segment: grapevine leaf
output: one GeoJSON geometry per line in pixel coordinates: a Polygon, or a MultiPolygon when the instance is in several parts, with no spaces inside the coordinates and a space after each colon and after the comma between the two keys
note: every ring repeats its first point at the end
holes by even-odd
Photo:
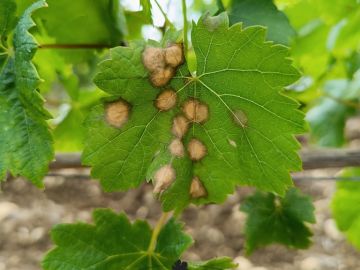
{"type": "Polygon", "coordinates": [[[5,45],[8,32],[13,29],[13,25],[15,21],[16,4],[15,4],[14,0],[2,0],[0,3],[0,44],[5,45]]]}
{"type": "Polygon", "coordinates": [[[46,120],[50,118],[49,114],[43,107],[43,99],[36,89],[41,81],[34,66],[31,62],[36,50],[37,45],[33,37],[29,34],[28,30],[34,26],[31,16],[32,12],[47,5],[45,1],[38,1],[28,8],[20,19],[15,29],[14,40],[14,56],[9,57],[5,66],[0,75],[0,179],[4,178],[7,171],[9,171],[14,175],[20,175],[24,176],[40,187],[42,186],[42,179],[46,172],[49,161],[53,158],[52,139],[46,120]]]}
{"type": "MultiPolygon", "coordinates": [[[[229,28],[227,14],[223,13],[216,17],[203,16],[197,24],[193,24],[192,39],[197,61],[196,77],[189,74],[185,64],[178,68],[177,72],[167,87],[176,90],[177,101],[172,109],[159,111],[154,102],[163,88],[159,89],[151,85],[149,78],[151,74],[143,67],[142,54],[146,45],[141,43],[134,43],[129,47],[120,47],[112,49],[112,58],[100,64],[99,71],[94,80],[98,87],[113,96],[94,108],[86,122],[88,133],[83,158],[84,163],[92,167],[92,177],[100,179],[102,186],[108,191],[120,190],[138,186],[145,178],[154,180],[158,171],[166,164],[170,164],[176,172],[176,180],[166,189],[160,195],[165,211],[173,209],[180,210],[190,203],[222,202],[237,184],[251,185],[266,190],[283,194],[288,187],[293,185],[288,170],[301,170],[301,162],[296,152],[300,147],[292,135],[304,132],[304,115],[297,109],[298,103],[280,93],[283,88],[298,79],[299,75],[296,69],[291,66],[287,48],[265,41],[265,29],[261,27],[250,27],[242,29],[241,24],[236,24],[229,28]],[[189,148],[190,143],[194,138],[201,141],[205,154],[199,162],[194,161],[187,150],[181,158],[169,154],[169,145],[175,137],[172,133],[174,117],[181,115],[185,103],[195,98],[208,109],[203,123],[193,123],[181,141],[185,149],[189,148]],[[106,121],[107,105],[115,101],[125,102],[129,104],[127,122],[120,127],[114,127],[106,121]],[[198,197],[189,194],[195,177],[202,183],[203,192],[198,197]]],[[[165,40],[160,44],[152,43],[147,46],[164,47],[173,40],[165,40]]]]}
{"type": "Polygon", "coordinates": [[[220,257],[222,258],[218,258],[203,262],[190,262],[188,266],[188,270],[223,270],[234,269],[236,266],[237,265],[233,263],[232,259],[225,257],[220,257]]]}
{"type": "Polygon", "coordinates": [[[152,230],[148,224],[144,221],[139,220],[133,223],[130,222],[125,214],[121,214],[117,215],[108,209],[98,209],[93,212],[94,225],[81,223],[73,224],[61,224],[56,226],[52,231],[52,238],[56,245],[54,249],[47,254],[42,263],[44,270],[75,270],[80,269],[84,270],[121,269],[134,270],[171,269],[171,267],[180,256],[192,243],[192,238],[182,232],[182,226],[173,219],[170,219],[166,225],[160,231],[154,251],[149,250],[149,246],[152,234],[152,230]]]}
{"type": "MultiPolygon", "coordinates": [[[[360,183],[355,181],[338,181],[337,184],[337,190],[334,197],[332,201],[332,211],[338,227],[346,236],[349,241],[356,247],[360,250],[360,187],[360,183]]],[[[360,169],[356,169],[351,173],[346,176],[360,176],[360,169]]]]}
{"type": "Polygon", "coordinates": [[[279,243],[290,247],[303,249],[308,247],[311,243],[309,238],[312,234],[304,222],[315,223],[314,210],[310,197],[302,195],[297,189],[293,188],[289,190],[284,198],[279,198],[270,193],[257,193],[247,198],[241,206],[241,210],[249,215],[248,216],[245,227],[246,241],[246,251],[249,254],[259,247],[274,243],[279,243]]]}
{"type": "Polygon", "coordinates": [[[324,87],[326,96],[321,98],[316,106],[313,107],[307,114],[307,119],[310,124],[312,138],[321,146],[334,147],[338,147],[344,144],[344,132],[345,122],[347,118],[355,113],[355,109],[346,105],[346,102],[352,100],[360,95],[360,80],[349,81],[344,79],[345,80],[332,80],[327,82],[324,87]]]}
{"type": "Polygon", "coordinates": [[[239,22],[243,22],[245,26],[260,25],[266,26],[268,30],[267,39],[281,44],[288,45],[291,39],[295,36],[296,32],[295,31],[290,24],[288,19],[284,13],[278,10],[272,0],[234,0],[229,7],[229,19],[232,24],[239,22]]]}

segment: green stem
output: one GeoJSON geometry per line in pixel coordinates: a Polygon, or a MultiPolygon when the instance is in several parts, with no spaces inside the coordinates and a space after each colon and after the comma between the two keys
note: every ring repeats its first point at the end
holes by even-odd
{"type": "Polygon", "coordinates": [[[156,225],[154,229],[152,234],[150,243],[148,249],[148,253],[150,254],[154,252],[156,247],[158,236],[163,226],[167,220],[171,213],[172,212],[163,212],[156,225]]]}
{"type": "Polygon", "coordinates": [[[185,58],[187,59],[188,49],[188,26],[187,15],[186,0],[182,0],[182,5],[183,21],[184,41],[185,58]]]}
{"type": "Polygon", "coordinates": [[[154,0],[160,11],[161,12],[165,19],[165,25],[167,25],[173,27],[173,25],[169,19],[161,6],[158,2],[157,0],[154,0]]]}
{"type": "Polygon", "coordinates": [[[40,49],[98,49],[111,48],[111,46],[106,44],[42,44],[38,45],[39,50],[40,49]]]}

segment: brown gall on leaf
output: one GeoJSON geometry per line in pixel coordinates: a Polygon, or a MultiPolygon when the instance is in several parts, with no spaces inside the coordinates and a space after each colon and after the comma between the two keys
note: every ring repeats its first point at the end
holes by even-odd
{"type": "Polygon", "coordinates": [[[184,58],[183,49],[181,44],[172,44],[164,50],[165,52],[165,60],[166,64],[174,68],[175,68],[180,65],[184,62],[184,58]]]}
{"type": "Polygon", "coordinates": [[[200,123],[201,123],[205,122],[208,118],[209,114],[207,105],[195,99],[190,99],[192,100],[188,100],[184,103],[182,108],[183,112],[188,119],[193,122],[200,123]]]}
{"type": "Polygon", "coordinates": [[[172,78],[174,75],[174,69],[170,67],[164,67],[166,68],[158,69],[157,69],[151,73],[150,78],[151,83],[156,87],[162,87],[168,84],[168,83],[172,78]]]}
{"type": "Polygon", "coordinates": [[[192,180],[190,188],[190,193],[191,197],[195,199],[208,196],[207,195],[207,192],[203,184],[198,177],[194,177],[192,180]]]}
{"type": "Polygon", "coordinates": [[[169,89],[160,93],[155,101],[155,106],[161,111],[166,111],[171,109],[176,105],[177,97],[176,92],[173,90],[169,89]]]}
{"type": "Polygon", "coordinates": [[[174,168],[170,165],[169,164],[162,167],[155,173],[154,180],[155,184],[153,192],[156,194],[160,193],[166,190],[174,181],[176,177],[176,174],[174,168]]]}
{"type": "Polygon", "coordinates": [[[236,124],[242,126],[240,127],[244,128],[247,126],[248,120],[248,119],[245,113],[241,110],[236,110],[234,111],[233,112],[233,119],[236,124]]]}
{"type": "Polygon", "coordinates": [[[172,132],[177,138],[181,138],[185,135],[188,130],[189,126],[189,122],[188,121],[184,116],[180,115],[176,117],[175,117],[173,121],[172,132]]]}
{"type": "Polygon", "coordinates": [[[184,155],[184,146],[180,139],[176,138],[177,139],[173,139],[169,146],[169,150],[172,156],[179,157],[183,157],[184,155]]]}
{"type": "Polygon", "coordinates": [[[156,70],[165,68],[165,54],[163,49],[162,48],[148,47],[144,50],[143,55],[143,63],[146,69],[147,68],[150,72],[154,72],[156,70]]]}
{"type": "Polygon", "coordinates": [[[194,138],[190,140],[190,141],[187,148],[189,153],[190,159],[195,160],[193,161],[198,161],[205,157],[206,153],[207,155],[207,150],[205,145],[200,141],[197,139],[194,138]]]}
{"type": "Polygon", "coordinates": [[[105,119],[108,124],[114,127],[119,128],[120,128],[128,121],[130,108],[129,104],[122,100],[118,100],[110,103],[105,104],[105,119]]]}

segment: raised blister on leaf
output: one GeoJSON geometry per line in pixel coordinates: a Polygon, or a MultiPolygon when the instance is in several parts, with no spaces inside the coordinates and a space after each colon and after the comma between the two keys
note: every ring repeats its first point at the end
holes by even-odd
{"type": "Polygon", "coordinates": [[[193,99],[186,101],[183,105],[183,111],[185,115],[190,121],[198,123],[202,123],[206,121],[208,118],[208,114],[209,114],[207,105],[195,99],[193,99]]]}
{"type": "Polygon", "coordinates": [[[184,116],[180,115],[176,117],[175,117],[173,121],[172,132],[176,137],[181,138],[185,135],[188,130],[189,126],[189,122],[188,121],[184,116]]]}
{"type": "Polygon", "coordinates": [[[207,192],[203,184],[198,177],[194,177],[192,180],[190,188],[190,194],[192,198],[199,198],[207,196],[207,192]]]}
{"type": "Polygon", "coordinates": [[[248,122],[248,119],[245,113],[241,110],[235,110],[233,113],[233,118],[234,122],[242,127],[246,127],[248,122]]]}
{"type": "Polygon", "coordinates": [[[118,100],[118,101],[111,102],[106,104],[105,109],[105,117],[108,124],[117,128],[120,128],[128,121],[129,117],[129,112],[130,108],[129,104],[122,100],[118,100]]]}
{"type": "Polygon", "coordinates": [[[207,151],[206,147],[202,142],[197,139],[194,138],[190,140],[190,141],[188,144],[188,150],[190,158],[195,161],[201,160],[206,155],[207,151]]]}
{"type": "Polygon", "coordinates": [[[166,111],[171,109],[176,105],[177,97],[176,92],[173,90],[169,89],[160,93],[157,98],[155,102],[155,106],[160,110],[162,111],[166,111]]]}
{"type": "Polygon", "coordinates": [[[168,83],[174,75],[174,69],[170,67],[166,67],[161,69],[156,69],[152,74],[151,72],[150,80],[152,84],[156,87],[162,87],[168,84],[168,83]]]}
{"type": "Polygon", "coordinates": [[[154,193],[160,193],[165,190],[172,184],[176,177],[176,173],[174,169],[171,165],[170,166],[169,164],[162,167],[155,173],[154,177],[155,185],[154,189],[154,193]]]}
{"type": "Polygon", "coordinates": [[[164,50],[161,48],[149,47],[144,50],[143,55],[143,63],[145,67],[146,68],[150,71],[152,72],[158,69],[164,69],[165,67],[165,57],[164,50]]]}
{"type": "Polygon", "coordinates": [[[171,45],[165,49],[165,60],[168,65],[174,68],[178,66],[183,63],[184,59],[183,51],[182,46],[181,44],[173,44],[171,45]]]}
{"type": "Polygon", "coordinates": [[[184,155],[184,146],[180,139],[176,138],[174,139],[173,139],[169,146],[169,148],[171,155],[178,157],[183,157],[184,155]]]}

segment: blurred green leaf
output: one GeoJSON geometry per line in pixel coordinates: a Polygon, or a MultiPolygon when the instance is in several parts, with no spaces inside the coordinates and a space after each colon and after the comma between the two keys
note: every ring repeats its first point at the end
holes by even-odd
{"type": "MultiPolygon", "coordinates": [[[[13,29],[15,23],[15,19],[16,5],[14,0],[1,0],[0,3],[0,45],[6,46],[7,36],[9,32],[13,29]]],[[[0,52],[1,54],[1,50],[0,48],[0,52]]]]}
{"type": "Polygon", "coordinates": [[[267,39],[275,42],[287,45],[289,44],[291,39],[296,35],[295,31],[290,24],[285,14],[277,9],[272,0],[233,0],[229,8],[229,17],[231,24],[239,22],[243,22],[244,26],[261,25],[267,27],[267,39]]]}
{"type": "MultiPolygon", "coordinates": [[[[356,247],[360,250],[360,181],[338,181],[337,184],[337,190],[333,198],[332,203],[332,211],[338,227],[342,231],[343,231],[349,241],[356,247]]],[[[351,176],[356,177],[360,176],[360,168],[355,168],[346,172],[345,176],[349,177],[351,176]]]]}
{"type": "Polygon", "coordinates": [[[314,208],[310,197],[302,194],[295,188],[291,188],[286,194],[284,198],[278,197],[271,193],[264,193],[258,192],[247,198],[241,206],[240,210],[248,214],[248,216],[245,227],[246,242],[245,247],[248,254],[252,253],[257,248],[274,243],[282,244],[292,248],[305,249],[311,244],[309,237],[313,235],[304,222],[315,223],[314,208]]]}
{"type": "Polygon", "coordinates": [[[349,106],[353,103],[346,104],[350,102],[356,97],[360,97],[360,80],[349,81],[345,79],[341,80],[332,80],[327,82],[324,87],[325,96],[321,97],[318,103],[308,112],[306,117],[309,123],[310,123],[312,139],[316,141],[318,145],[328,147],[338,147],[344,144],[345,140],[344,135],[344,129],[346,120],[349,116],[353,115],[356,111],[355,107],[349,106]]]}

